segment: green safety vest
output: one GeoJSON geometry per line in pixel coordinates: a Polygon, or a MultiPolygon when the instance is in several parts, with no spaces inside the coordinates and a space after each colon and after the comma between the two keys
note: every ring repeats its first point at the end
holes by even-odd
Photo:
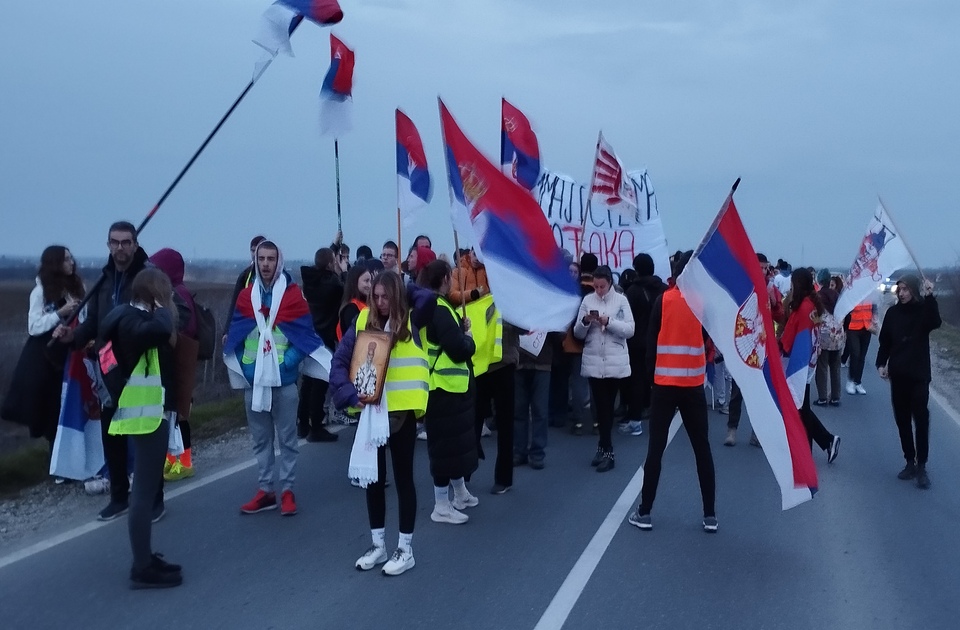
{"type": "MultiPolygon", "coordinates": [[[[430,390],[440,389],[453,393],[463,393],[468,390],[470,377],[470,366],[465,362],[456,363],[435,344],[428,339],[425,327],[420,330],[422,345],[426,351],[430,367],[430,390]]],[[[455,310],[445,298],[439,295],[436,306],[446,308],[452,315],[458,325],[461,320],[455,310]]]]}
{"type": "MultiPolygon", "coordinates": [[[[254,328],[244,341],[244,350],[240,361],[245,364],[253,364],[256,362],[260,336],[259,331],[259,327],[255,326],[254,328]]],[[[278,364],[282,364],[284,360],[284,355],[286,350],[290,344],[288,339],[283,334],[278,327],[275,326],[272,332],[272,342],[276,348],[278,359],[278,364]]]]}
{"type": "Polygon", "coordinates": [[[475,377],[487,373],[489,366],[502,360],[503,354],[502,342],[503,330],[502,316],[495,305],[493,296],[489,294],[466,305],[465,310],[471,322],[471,330],[476,346],[476,351],[472,359],[475,377]]]}
{"type": "Polygon", "coordinates": [[[154,433],[161,424],[163,417],[164,390],[161,380],[159,361],[159,354],[157,348],[151,348],[140,358],[122,391],[118,402],[117,409],[110,423],[108,431],[109,435],[138,435],[154,433]]]}
{"type": "MultiPolygon", "coordinates": [[[[412,410],[418,419],[425,414],[428,400],[430,375],[426,352],[414,342],[412,337],[406,341],[397,341],[391,350],[384,385],[387,401],[388,412],[395,412],[412,410]]],[[[369,309],[363,309],[357,317],[355,328],[357,333],[365,329],[369,314],[369,309]]],[[[408,331],[410,326],[408,319],[408,331]]]]}

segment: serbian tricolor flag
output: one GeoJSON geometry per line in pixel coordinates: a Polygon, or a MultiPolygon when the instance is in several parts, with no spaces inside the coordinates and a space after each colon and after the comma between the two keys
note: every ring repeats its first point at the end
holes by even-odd
{"type": "Polygon", "coordinates": [[[502,171],[527,190],[532,190],[538,181],[541,168],[538,141],[529,121],[522,112],[504,99],[502,99],[501,164],[502,171]]]}
{"type": "Polygon", "coordinates": [[[399,109],[396,109],[396,145],[397,167],[398,207],[405,227],[409,227],[413,221],[415,212],[429,203],[431,197],[432,187],[424,149],[419,132],[409,117],[399,109]]]}
{"type": "Polygon", "coordinates": [[[321,25],[332,25],[342,21],[343,15],[337,0],[279,0],[267,8],[262,17],[260,30],[253,41],[273,56],[281,52],[294,56],[289,37],[305,17],[321,25]]]}
{"type": "Polygon", "coordinates": [[[741,389],[753,427],[781,490],[783,510],[793,507],[812,498],[817,488],[817,477],[807,437],[785,374],[774,330],[769,300],[756,254],[747,236],[733,201],[731,192],[706,235],[677,281],[684,298],[724,357],[726,367],[741,389]]]}
{"type": "Polygon", "coordinates": [[[351,115],[353,77],[355,61],[354,52],[350,49],[339,39],[331,33],[330,37],[331,57],[331,63],[323,82],[320,93],[321,103],[321,133],[325,135],[333,135],[336,139],[352,128],[351,115]]]}
{"type": "Polygon", "coordinates": [[[483,259],[497,306],[505,320],[522,328],[543,331],[564,331],[575,317],[581,300],[578,287],[568,273],[566,261],[556,243],[549,223],[533,196],[505,175],[468,140],[441,101],[439,104],[453,212],[469,218],[475,246],[483,259]]]}
{"type": "Polygon", "coordinates": [[[50,475],[77,480],[85,480],[98,474],[105,465],[100,420],[100,403],[88,370],[100,370],[96,362],[85,363],[83,351],[74,351],[69,354],[65,367],[61,395],[61,404],[57,432],[51,454],[50,475]]]}

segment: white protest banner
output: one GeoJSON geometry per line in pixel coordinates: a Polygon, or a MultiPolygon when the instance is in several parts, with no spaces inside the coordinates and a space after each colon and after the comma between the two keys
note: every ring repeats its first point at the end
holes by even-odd
{"type": "Polygon", "coordinates": [[[533,192],[551,225],[558,246],[574,254],[579,250],[596,254],[600,264],[610,266],[616,276],[632,266],[634,257],[643,251],[653,258],[656,274],[665,280],[670,276],[668,250],[655,193],[647,171],[633,171],[628,174],[639,202],[638,222],[617,212],[597,206],[591,208],[587,217],[587,202],[590,192],[589,187],[581,185],[565,175],[544,170],[533,192]]]}
{"type": "Polygon", "coordinates": [[[519,347],[535,357],[539,356],[544,344],[547,334],[545,331],[533,331],[519,337],[519,347]]]}

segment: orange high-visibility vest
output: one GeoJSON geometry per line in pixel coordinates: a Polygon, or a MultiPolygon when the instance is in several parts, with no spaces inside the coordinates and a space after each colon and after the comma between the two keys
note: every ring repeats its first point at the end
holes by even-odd
{"type": "Polygon", "coordinates": [[[690,309],[677,287],[672,287],[663,294],[661,326],[658,336],[654,383],[658,385],[688,387],[699,387],[704,384],[705,366],[705,353],[701,325],[690,309]]]}
{"type": "Polygon", "coordinates": [[[850,330],[864,330],[870,328],[872,321],[872,314],[873,306],[869,302],[856,305],[851,312],[851,319],[849,327],[850,330]]]}

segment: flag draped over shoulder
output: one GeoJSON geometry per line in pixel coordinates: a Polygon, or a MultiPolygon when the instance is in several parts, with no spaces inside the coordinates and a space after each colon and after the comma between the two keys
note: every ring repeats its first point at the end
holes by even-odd
{"type": "Polygon", "coordinates": [[[396,146],[398,187],[398,206],[404,224],[407,228],[412,224],[415,212],[429,203],[432,191],[431,180],[428,169],[426,156],[419,132],[411,119],[398,108],[395,113],[397,142],[396,146]]]}
{"type": "Polygon", "coordinates": [[[354,51],[350,49],[339,39],[331,33],[330,37],[331,55],[331,63],[322,85],[320,94],[321,102],[321,134],[326,135],[333,135],[336,139],[352,128],[351,118],[353,77],[355,61],[354,51]]]}
{"type": "Polygon", "coordinates": [[[856,256],[834,310],[834,317],[841,322],[853,308],[870,296],[878,288],[878,283],[898,270],[911,265],[911,257],[902,237],[894,228],[893,223],[882,204],[879,204],[868,224],[866,232],[859,245],[856,256]]]}
{"type": "Polygon", "coordinates": [[[615,153],[612,147],[604,138],[601,131],[598,137],[596,155],[592,177],[590,203],[615,212],[635,222],[639,222],[639,201],[633,184],[627,175],[626,170],[615,153]]]}
{"type": "Polygon", "coordinates": [[[532,190],[536,185],[539,178],[541,168],[538,141],[529,121],[523,113],[504,99],[502,99],[501,132],[501,167],[504,173],[516,181],[519,185],[528,190],[532,190]]]}
{"type": "Polygon", "coordinates": [[[439,102],[453,212],[468,217],[476,246],[486,266],[492,293],[496,296],[497,306],[506,321],[526,329],[562,331],[566,329],[575,316],[581,300],[578,288],[568,273],[566,261],[556,244],[549,224],[537,203],[529,193],[507,177],[466,138],[444,105],[439,102]]]}
{"type": "Polygon", "coordinates": [[[755,431],[781,490],[783,509],[788,509],[810,499],[817,489],[817,476],[807,438],[780,359],[766,287],[753,249],[730,195],[716,219],[677,281],[683,296],[724,357],[727,370],[740,387],[755,431]]]}
{"type": "MultiPolygon", "coordinates": [[[[72,479],[84,480],[94,476],[102,469],[105,463],[100,422],[100,404],[81,351],[74,351],[69,354],[65,367],[62,386],[60,414],[57,432],[51,455],[50,475],[72,479]]],[[[99,370],[99,365],[91,363],[89,368],[99,370]]]]}

